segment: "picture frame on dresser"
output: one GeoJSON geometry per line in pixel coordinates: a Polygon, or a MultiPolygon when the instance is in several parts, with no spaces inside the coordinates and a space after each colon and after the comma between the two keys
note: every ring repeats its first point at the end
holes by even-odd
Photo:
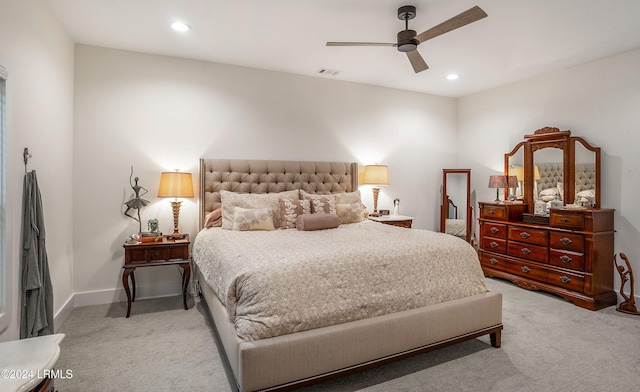
{"type": "Polygon", "coordinates": [[[613,288],[614,269],[612,263],[614,252],[614,209],[600,208],[600,148],[590,145],[584,138],[571,136],[571,131],[561,131],[557,128],[545,127],[529,135],[505,156],[505,175],[517,167],[522,167],[524,173],[521,196],[517,203],[480,202],[478,218],[480,227],[479,256],[485,276],[506,279],[525,289],[545,291],[559,296],[583,308],[597,310],[617,304],[617,297],[613,288]],[[563,199],[562,208],[548,208],[548,219],[535,219],[534,205],[550,195],[554,200],[563,199]],[[579,193],[586,191],[595,198],[589,206],[582,205],[579,193]],[[546,161],[553,157],[555,163],[547,165],[554,169],[545,174],[538,156],[546,161]],[[548,186],[557,183],[556,192],[548,186]],[[544,194],[541,184],[546,184],[544,194]],[[554,150],[538,152],[544,149],[554,150]]]}

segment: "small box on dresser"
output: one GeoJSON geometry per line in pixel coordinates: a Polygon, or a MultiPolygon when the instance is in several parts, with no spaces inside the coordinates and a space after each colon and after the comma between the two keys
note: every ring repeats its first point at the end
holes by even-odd
{"type": "Polygon", "coordinates": [[[560,296],[584,308],[595,310],[616,304],[617,299],[613,287],[614,221],[612,209],[550,209],[549,225],[526,223],[522,221],[522,215],[527,206],[519,208],[513,205],[481,202],[479,218],[480,228],[480,241],[479,256],[485,276],[507,279],[525,289],[546,291],[560,296]]]}

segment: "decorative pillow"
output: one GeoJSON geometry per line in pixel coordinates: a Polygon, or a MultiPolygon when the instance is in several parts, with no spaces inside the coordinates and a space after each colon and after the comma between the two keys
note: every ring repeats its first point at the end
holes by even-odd
{"type": "Polygon", "coordinates": [[[310,201],[312,214],[323,213],[328,213],[335,214],[336,212],[335,208],[336,200],[336,195],[326,195],[312,194],[301,190],[300,195],[301,199],[310,201]]]}
{"type": "Polygon", "coordinates": [[[204,227],[206,228],[215,227],[220,227],[222,224],[222,209],[218,208],[205,215],[204,227]]]}
{"type": "Polygon", "coordinates": [[[298,198],[279,198],[280,216],[280,228],[285,229],[296,228],[296,220],[298,216],[311,213],[310,200],[301,200],[298,198]]]}
{"type": "Polygon", "coordinates": [[[335,197],[329,196],[322,196],[318,197],[315,197],[310,200],[312,214],[336,214],[336,208],[335,197]]]}
{"type": "Polygon", "coordinates": [[[273,210],[274,224],[277,229],[280,225],[280,209],[278,201],[280,197],[287,198],[298,198],[298,190],[288,191],[277,193],[256,194],[246,193],[238,193],[222,190],[220,192],[222,207],[222,228],[228,230],[233,229],[234,221],[234,207],[240,207],[248,209],[267,208],[273,210]]]}
{"type": "Polygon", "coordinates": [[[590,197],[595,198],[595,189],[588,189],[590,190],[585,190],[581,191],[576,194],[576,197],[590,197]]]}
{"type": "Polygon", "coordinates": [[[556,188],[549,188],[543,190],[539,193],[540,199],[541,199],[546,202],[550,201],[555,199],[555,196],[559,195],[558,189],[556,188]]]}
{"type": "Polygon", "coordinates": [[[234,209],[234,217],[232,230],[239,231],[268,230],[275,230],[273,215],[273,210],[268,208],[254,209],[247,209],[235,206],[234,209]]]}
{"type": "Polygon", "coordinates": [[[347,204],[360,203],[361,201],[361,195],[359,190],[356,191],[352,192],[350,192],[336,193],[335,196],[336,200],[336,204],[347,204]]]}
{"type": "Polygon", "coordinates": [[[341,224],[355,223],[363,221],[362,207],[360,202],[349,204],[336,204],[336,212],[340,220],[341,224]]]}
{"type": "Polygon", "coordinates": [[[333,214],[323,213],[315,214],[299,215],[296,221],[296,226],[297,230],[302,231],[307,231],[327,229],[337,228],[340,224],[340,219],[337,215],[333,214]]]}

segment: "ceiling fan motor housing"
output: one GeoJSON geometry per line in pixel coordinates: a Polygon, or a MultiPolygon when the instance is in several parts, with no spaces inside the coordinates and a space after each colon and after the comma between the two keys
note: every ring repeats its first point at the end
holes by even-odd
{"type": "Polygon", "coordinates": [[[397,35],[397,47],[398,51],[403,52],[408,52],[412,51],[416,49],[419,43],[415,37],[417,31],[408,29],[400,31],[397,35]]]}

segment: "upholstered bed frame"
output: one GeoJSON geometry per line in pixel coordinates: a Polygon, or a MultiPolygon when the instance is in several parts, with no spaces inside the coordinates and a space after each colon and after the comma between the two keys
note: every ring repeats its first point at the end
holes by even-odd
{"type": "MultiPolygon", "coordinates": [[[[272,390],[286,390],[317,382],[488,334],[492,347],[500,347],[502,324],[502,297],[500,293],[490,292],[420,308],[256,341],[241,341],[236,335],[233,323],[229,322],[225,308],[198,272],[202,295],[209,310],[239,391],[272,390]]],[[[219,191],[223,189],[237,192],[266,193],[297,189],[320,193],[350,192],[357,189],[358,168],[356,163],[271,161],[200,159],[200,212],[201,226],[205,214],[220,206],[219,191]]]]}

